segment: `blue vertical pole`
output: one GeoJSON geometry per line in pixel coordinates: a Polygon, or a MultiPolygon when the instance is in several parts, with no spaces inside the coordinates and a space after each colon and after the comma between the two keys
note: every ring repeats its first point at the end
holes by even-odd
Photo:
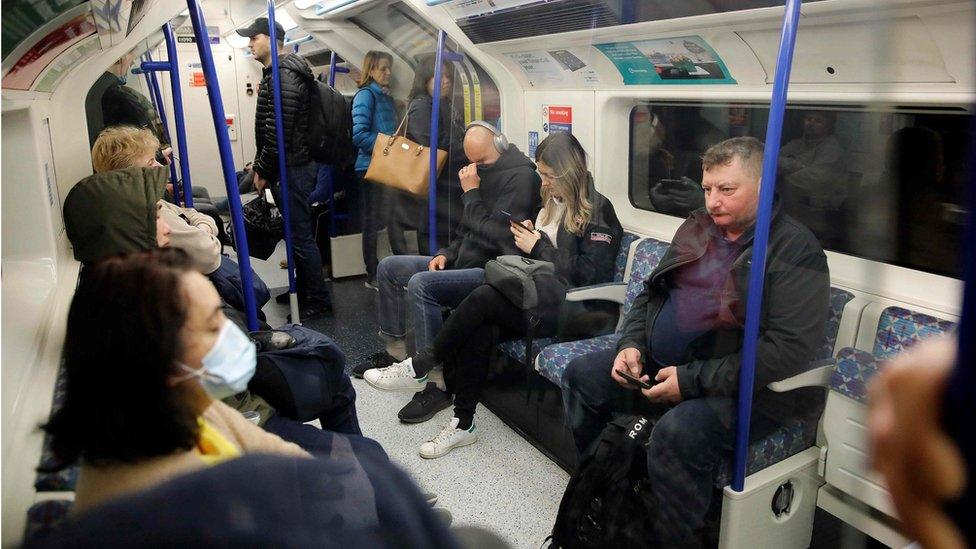
{"type": "Polygon", "coordinates": [[[439,141],[439,115],[441,99],[440,86],[442,75],[442,69],[446,32],[441,30],[438,35],[435,63],[434,84],[432,97],[431,128],[429,151],[430,160],[429,165],[429,181],[428,198],[429,250],[432,255],[436,255],[438,249],[436,228],[437,224],[436,214],[437,208],[437,178],[436,159],[439,141]]]}
{"type": "MultiPolygon", "coordinates": [[[[163,102],[161,93],[155,71],[143,70],[149,88],[152,101],[160,119],[163,129],[164,134],[171,147],[173,144],[168,132],[168,123],[163,102]]],[[[169,167],[170,175],[170,179],[173,183],[173,196],[174,200],[177,204],[181,204],[181,193],[177,183],[179,180],[177,176],[175,161],[171,157],[169,167]]],[[[153,61],[151,54],[148,51],[145,56],[147,61],[152,65],[153,61]]]]}
{"type": "MultiPolygon", "coordinates": [[[[179,154],[179,160],[183,191],[183,196],[186,207],[193,208],[193,197],[188,155],[184,115],[178,57],[175,40],[171,24],[167,23],[162,28],[166,45],[168,61],[170,66],[169,72],[174,110],[174,118],[176,130],[176,137],[179,154]]],[[[210,54],[209,40],[206,49],[210,54]]],[[[213,86],[217,86],[216,79],[213,86]]]]}
{"type": "MultiPolygon", "coordinates": [[[[226,118],[204,16],[196,0],[187,0],[188,9],[196,40],[201,63],[204,74],[213,120],[231,215],[242,283],[245,308],[249,330],[253,331],[258,329],[258,323],[248,245],[244,225],[239,191],[236,179],[233,155],[226,123],[226,118]]],[[[175,52],[171,61],[175,60],[175,52]]]]}
{"type": "Polygon", "coordinates": [[[761,184],[753,247],[753,256],[750,271],[744,340],[739,377],[738,405],[732,489],[739,492],[744,489],[755,372],[755,368],[768,241],[776,179],[776,172],[789,79],[801,4],[801,0],[787,0],[782,31],[765,143],[761,184]]]}
{"type": "MultiPolygon", "coordinates": [[[[337,212],[334,197],[334,183],[336,179],[336,172],[335,167],[330,165],[328,169],[330,170],[330,176],[326,191],[330,208],[329,216],[330,224],[330,237],[334,237],[338,236],[337,221],[341,218],[345,219],[349,216],[345,214],[340,216],[337,212]]],[[[328,84],[330,88],[335,88],[336,73],[349,73],[350,69],[343,67],[337,67],[338,57],[334,50],[330,56],[330,62],[328,80],[328,84]]]]}
{"type": "Polygon", "coordinates": [[[295,271],[290,219],[289,194],[286,161],[281,93],[280,73],[279,69],[274,0],[268,0],[268,17],[270,37],[272,77],[273,83],[272,92],[275,114],[276,140],[279,177],[279,207],[282,211],[288,271],[290,306],[292,322],[296,324],[300,323],[298,300],[296,289],[295,271]]]}

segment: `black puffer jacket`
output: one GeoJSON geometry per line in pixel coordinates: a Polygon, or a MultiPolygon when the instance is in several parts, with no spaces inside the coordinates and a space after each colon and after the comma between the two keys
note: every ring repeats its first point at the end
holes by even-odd
{"type": "MultiPolygon", "coordinates": [[[[298,166],[312,161],[308,145],[310,116],[309,109],[309,94],[313,92],[312,86],[314,78],[310,68],[304,59],[296,54],[289,54],[279,57],[280,76],[282,92],[282,112],[285,137],[286,166],[298,166]]],[[[255,127],[257,155],[252,168],[262,177],[270,182],[276,182],[278,178],[278,164],[274,102],[272,92],[273,86],[272,71],[271,66],[264,68],[257,101],[255,127]]]]}
{"type": "MultiPolygon", "coordinates": [[[[776,393],[765,387],[770,383],[801,373],[814,357],[817,347],[823,340],[824,326],[828,315],[830,281],[826,257],[818,241],[808,229],[789,216],[779,211],[777,204],[771,221],[755,372],[755,407],[773,417],[788,417],[813,411],[822,401],[822,391],[818,388],[776,393]]],[[[687,349],[686,363],[676,365],[681,398],[722,397],[736,398],[737,393],[749,275],[753,249],[753,228],[738,239],[743,248],[732,266],[724,291],[729,295],[730,311],[741,327],[708,331],[692,342],[687,349]]],[[[676,268],[700,260],[706,252],[709,240],[717,233],[711,218],[703,209],[698,209],[679,227],[667,252],[650,276],[625,319],[617,349],[634,348],[639,350],[646,369],[651,362],[649,344],[650,334],[658,314],[669,294],[670,275],[676,268]]]]}

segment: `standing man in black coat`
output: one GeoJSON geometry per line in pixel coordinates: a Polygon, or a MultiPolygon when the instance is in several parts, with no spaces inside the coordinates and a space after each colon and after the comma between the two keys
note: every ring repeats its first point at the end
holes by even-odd
{"type": "MultiPolygon", "coordinates": [[[[290,220],[298,291],[304,321],[325,315],[332,310],[331,298],[322,273],[322,260],[314,240],[309,196],[315,188],[317,167],[310,154],[309,146],[310,94],[314,92],[314,77],[306,61],[296,54],[283,52],[284,28],[276,22],[276,33],[279,64],[286,167],[288,171],[290,220]]],[[[236,31],[242,36],[249,38],[249,46],[256,60],[264,66],[262,79],[259,86],[255,125],[257,152],[253,165],[254,183],[260,193],[265,187],[278,182],[278,158],[272,72],[272,55],[268,18],[257,18],[249,27],[236,31]]],[[[287,293],[277,299],[282,303],[287,302],[287,293]]]]}

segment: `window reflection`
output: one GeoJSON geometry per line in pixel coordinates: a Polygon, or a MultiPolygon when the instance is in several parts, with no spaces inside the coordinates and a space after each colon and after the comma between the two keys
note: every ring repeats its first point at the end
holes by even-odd
{"type": "MultiPolygon", "coordinates": [[[[934,112],[848,107],[795,106],[786,111],[778,167],[777,192],[785,211],[812,230],[826,249],[945,275],[958,276],[958,254],[963,216],[962,201],[967,172],[965,150],[970,135],[969,118],[962,110],[934,112]]],[[[769,107],[743,104],[713,105],[665,103],[640,105],[631,111],[630,198],[636,207],[683,218],[702,205],[700,155],[711,145],[728,137],[749,135],[764,139],[769,107]]]]}

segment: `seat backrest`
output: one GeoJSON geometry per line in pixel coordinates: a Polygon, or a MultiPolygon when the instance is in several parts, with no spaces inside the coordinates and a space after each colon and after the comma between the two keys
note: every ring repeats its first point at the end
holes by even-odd
{"type": "Polygon", "coordinates": [[[645,282],[664,256],[670,244],[653,238],[646,238],[637,242],[629,273],[626,297],[622,310],[623,316],[628,313],[636,297],[642,290],[645,282]]]}
{"type": "Polygon", "coordinates": [[[616,259],[615,266],[613,282],[623,282],[630,253],[630,248],[633,242],[641,238],[633,233],[624,232],[621,238],[619,250],[616,259]]]}
{"type": "Polygon", "coordinates": [[[874,356],[880,360],[889,359],[922,339],[942,334],[950,330],[955,325],[953,321],[938,318],[924,313],[913,311],[897,306],[891,306],[884,309],[881,314],[876,333],[873,351],[874,356]]]}
{"type": "Polygon", "coordinates": [[[830,358],[833,356],[844,311],[848,303],[854,298],[854,294],[848,291],[835,287],[830,287],[830,305],[823,343],[815,356],[815,360],[821,360],[830,358]]]}

